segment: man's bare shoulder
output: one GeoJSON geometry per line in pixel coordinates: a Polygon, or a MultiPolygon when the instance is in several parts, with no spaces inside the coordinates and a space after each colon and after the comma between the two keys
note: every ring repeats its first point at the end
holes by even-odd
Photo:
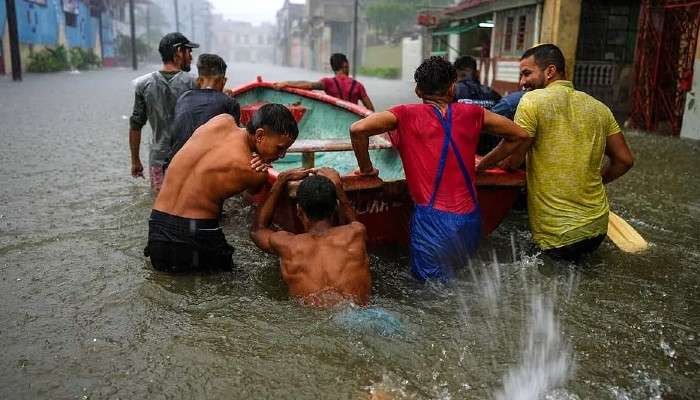
{"type": "Polygon", "coordinates": [[[298,239],[306,234],[295,234],[285,231],[277,231],[270,235],[269,241],[271,246],[277,253],[281,255],[287,253],[292,250],[294,246],[300,243],[298,239]]]}
{"type": "Polygon", "coordinates": [[[219,114],[208,121],[205,125],[209,126],[212,129],[231,129],[242,130],[237,125],[232,115],[226,114],[219,114]]]}
{"type": "Polygon", "coordinates": [[[348,224],[337,226],[332,228],[332,232],[335,236],[339,236],[347,239],[354,240],[359,240],[357,239],[365,240],[366,236],[366,229],[365,225],[359,222],[355,221],[348,224]]]}

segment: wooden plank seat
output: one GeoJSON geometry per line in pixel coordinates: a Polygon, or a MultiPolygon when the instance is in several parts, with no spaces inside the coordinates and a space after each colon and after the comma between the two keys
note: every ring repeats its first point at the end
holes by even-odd
{"type": "MultiPolygon", "coordinates": [[[[294,143],[288,150],[289,153],[304,153],[327,152],[349,151],[353,150],[350,139],[297,139],[294,143]]],[[[371,150],[392,148],[391,142],[387,138],[380,136],[374,136],[370,138],[369,150],[371,150]]]]}
{"type": "MultiPolygon", "coordinates": [[[[302,153],[302,167],[307,168],[314,168],[315,164],[315,152],[328,152],[353,151],[351,140],[349,139],[297,139],[292,146],[288,149],[287,153],[302,153]]],[[[371,150],[392,148],[391,142],[382,135],[370,137],[369,149],[371,150]]]]}

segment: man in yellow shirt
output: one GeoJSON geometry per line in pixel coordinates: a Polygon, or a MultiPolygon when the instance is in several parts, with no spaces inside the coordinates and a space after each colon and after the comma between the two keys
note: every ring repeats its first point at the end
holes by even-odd
{"type": "Polygon", "coordinates": [[[528,132],[530,140],[520,148],[518,153],[504,161],[503,167],[517,167],[527,154],[528,213],[533,239],[540,248],[553,256],[574,261],[581,256],[597,249],[607,233],[609,206],[604,185],[623,175],[632,167],[634,161],[623,135],[609,108],[588,94],[575,90],[571,82],[565,79],[565,60],[559,48],[551,44],[544,44],[525,51],[520,62],[520,85],[529,91],[521,99],[513,121],[528,132]],[[605,163],[604,154],[608,156],[609,162],[605,163]]]}

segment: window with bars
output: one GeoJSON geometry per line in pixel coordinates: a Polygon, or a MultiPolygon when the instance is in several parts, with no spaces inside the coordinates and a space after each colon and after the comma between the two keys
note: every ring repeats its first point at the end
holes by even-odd
{"type": "Polygon", "coordinates": [[[507,17],[506,20],[504,37],[503,38],[503,52],[510,52],[512,49],[513,26],[514,22],[514,17],[507,17]]]}
{"type": "Polygon", "coordinates": [[[516,50],[523,51],[525,46],[525,41],[527,22],[527,15],[521,15],[518,19],[518,27],[516,39],[516,50]]]}
{"type": "Polygon", "coordinates": [[[536,6],[525,6],[496,12],[495,27],[496,43],[494,57],[520,57],[524,51],[534,45],[534,23],[536,11],[536,6]]]}

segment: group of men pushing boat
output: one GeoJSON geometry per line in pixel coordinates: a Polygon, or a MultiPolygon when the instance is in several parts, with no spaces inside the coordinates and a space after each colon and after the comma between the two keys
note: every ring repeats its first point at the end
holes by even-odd
{"type": "MultiPolygon", "coordinates": [[[[560,49],[548,43],[525,51],[520,61],[520,84],[528,93],[501,97],[474,83],[475,64],[461,59],[455,65],[470,72],[459,79],[456,66],[438,56],[427,59],[415,70],[416,93],[422,103],[397,105],[385,111],[373,113],[348,127],[358,165],[355,175],[378,176],[369,156],[369,137],[387,132],[402,161],[407,185],[415,206],[410,225],[410,269],[419,280],[449,280],[477,249],[480,235],[480,216],[475,184],[476,171],[498,166],[507,169],[520,168],[527,157],[527,197],[530,225],[535,244],[553,256],[573,260],[598,248],[606,233],[609,209],[604,185],[622,175],[633,165],[633,157],[609,108],[565,81],[565,61],[560,49]],[[514,121],[483,108],[475,99],[459,100],[459,93],[482,93],[512,116],[514,121]],[[501,137],[501,141],[476,164],[476,151],[483,131],[501,137]]],[[[159,46],[164,68],[138,80],[130,134],[133,177],[144,173],[138,153],[141,127],[149,120],[154,131],[149,156],[151,186],[158,192],[149,221],[148,245],[145,252],[154,267],[167,272],[232,268],[232,248],[225,240],[219,221],[224,200],[244,191],[256,194],[267,182],[270,163],[283,157],[298,135],[297,123],[287,107],[274,103],[261,106],[245,127],[240,127],[240,105],[224,92],[226,65],[220,57],[204,53],[199,57],[197,83],[188,74],[192,48],[198,47],[178,32],[166,35],[159,46]]],[[[359,222],[344,192],[339,174],[330,168],[296,169],[280,172],[264,203],[258,207],[250,235],[260,249],[279,256],[282,275],[292,296],[313,304],[327,305],[346,300],[367,305],[371,287],[365,227],[359,222]],[[270,228],[275,207],[288,182],[298,180],[298,214],[306,231],[300,235],[270,228]]],[[[314,82],[279,82],[273,86],[324,89],[327,93],[374,108],[362,84],[349,77],[346,57],[335,53],[329,61],[337,76],[314,82]]]]}

